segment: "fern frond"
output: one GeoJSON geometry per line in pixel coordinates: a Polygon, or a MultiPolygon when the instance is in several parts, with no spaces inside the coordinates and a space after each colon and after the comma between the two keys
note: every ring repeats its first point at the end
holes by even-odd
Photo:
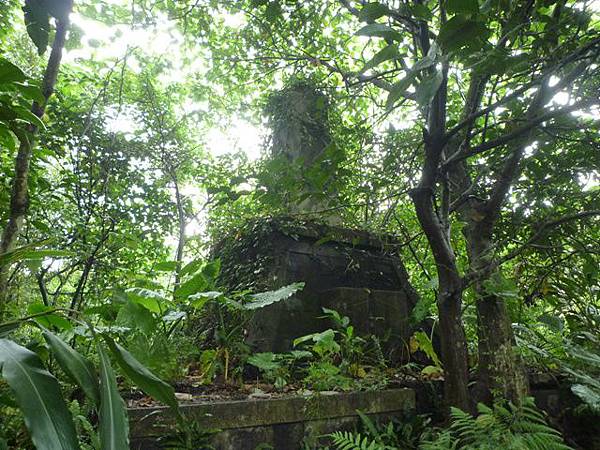
{"type": "Polygon", "coordinates": [[[386,450],[386,447],[371,439],[367,436],[364,436],[359,433],[344,431],[337,431],[329,435],[336,449],[341,450],[386,450]]]}

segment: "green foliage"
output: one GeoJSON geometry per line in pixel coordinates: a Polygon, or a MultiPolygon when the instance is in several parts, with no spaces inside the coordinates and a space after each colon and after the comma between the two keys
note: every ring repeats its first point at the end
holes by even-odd
{"type": "Polygon", "coordinates": [[[255,294],[252,295],[251,301],[243,304],[243,308],[250,310],[259,309],[280,301],[285,300],[304,288],[305,282],[297,282],[283,287],[276,290],[255,294]]]}
{"type": "Polygon", "coordinates": [[[57,361],[65,373],[69,378],[83,389],[87,397],[97,406],[101,403],[99,390],[98,379],[95,369],[91,362],[79,353],[57,336],[48,330],[43,330],[43,335],[51,351],[55,356],[57,361]]]}
{"type": "Polygon", "coordinates": [[[364,436],[359,433],[354,433],[347,431],[338,431],[331,434],[332,441],[336,449],[343,450],[388,450],[394,448],[380,444],[367,436],[364,436]]]}
{"type": "MultiPolygon", "coordinates": [[[[173,388],[162,381],[141,364],[126,350],[105,334],[106,348],[96,330],[88,324],[99,361],[99,369],[57,335],[42,327],[42,333],[50,350],[65,373],[84,392],[99,415],[97,437],[102,449],[123,449],[128,447],[129,434],[128,421],[124,402],[119,392],[116,378],[108,354],[112,354],[125,375],[151,396],[172,407],[176,417],[180,417],[173,388]]],[[[38,355],[11,340],[0,338],[0,365],[3,377],[12,389],[34,444],[38,448],[56,448],[75,449],[79,447],[72,415],[65,403],[57,379],[45,369],[38,355]]],[[[93,447],[96,435],[85,417],[75,417],[80,431],[85,430],[93,447]]],[[[28,317],[18,325],[27,323],[28,317]]],[[[81,414],[74,410],[76,416],[81,414]]]]}
{"type": "Polygon", "coordinates": [[[418,449],[422,450],[479,449],[538,449],[542,450],[559,449],[567,450],[571,448],[563,443],[560,433],[547,424],[543,413],[536,408],[532,399],[528,397],[520,408],[510,404],[505,406],[498,404],[491,408],[479,403],[478,408],[479,413],[476,417],[453,407],[451,414],[451,421],[448,427],[443,429],[431,428],[428,418],[418,417],[411,421],[391,422],[386,425],[379,425],[360,412],[363,430],[354,432],[344,431],[333,432],[330,436],[336,449],[353,450],[373,449],[382,450],[399,450],[418,449]]]}
{"type": "Polygon", "coordinates": [[[255,353],[248,357],[246,361],[249,364],[259,369],[266,381],[273,383],[276,388],[280,389],[287,385],[291,381],[291,377],[298,368],[299,363],[313,356],[311,352],[294,350],[290,352],[278,354],[270,352],[255,353]]]}
{"type": "Polygon", "coordinates": [[[58,382],[44,367],[36,354],[10,340],[0,338],[0,367],[2,371],[2,376],[10,386],[16,397],[17,402],[24,415],[26,424],[30,432],[32,441],[36,447],[42,450],[58,449],[73,450],[78,449],[78,442],[73,421],[61,394],[58,382]]]}
{"type": "Polygon", "coordinates": [[[506,406],[497,404],[490,408],[482,404],[478,405],[479,416],[475,417],[454,407],[451,413],[451,424],[448,430],[441,432],[432,439],[425,439],[420,448],[426,450],[456,448],[473,449],[491,449],[495,448],[518,449],[531,449],[548,450],[553,449],[567,450],[571,448],[563,443],[560,433],[549,426],[546,422],[544,414],[535,407],[533,400],[529,398],[519,407],[510,404],[506,406]]]}
{"type": "Polygon", "coordinates": [[[99,410],[99,437],[102,448],[108,450],[121,450],[129,447],[129,425],[125,409],[125,404],[119,393],[115,376],[110,362],[106,353],[102,347],[98,344],[97,349],[100,361],[100,398],[101,400],[99,410]]]}

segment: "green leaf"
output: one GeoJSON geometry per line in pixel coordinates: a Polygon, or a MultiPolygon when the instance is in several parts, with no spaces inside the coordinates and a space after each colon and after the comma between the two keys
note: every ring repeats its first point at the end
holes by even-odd
{"type": "Polygon", "coordinates": [[[10,128],[1,122],[0,123],[0,145],[10,150],[11,152],[16,150],[17,145],[17,141],[15,135],[11,132],[10,128]]]}
{"type": "Polygon", "coordinates": [[[430,49],[425,57],[418,61],[411,67],[411,71],[416,72],[423,70],[430,67],[436,63],[437,59],[438,48],[434,41],[430,48],[430,49]]]}
{"type": "Polygon", "coordinates": [[[91,399],[95,405],[100,405],[100,400],[98,378],[93,364],[61,339],[47,329],[43,329],[43,335],[50,349],[54,355],[57,361],[67,376],[73,381],[79,385],[89,399],[91,399]]]}
{"type": "Polygon", "coordinates": [[[243,305],[244,309],[252,310],[259,309],[272,304],[288,298],[305,287],[305,282],[296,282],[273,291],[269,291],[252,295],[252,301],[243,305]]]}
{"type": "Polygon", "coordinates": [[[446,11],[451,14],[478,14],[479,10],[478,0],[448,0],[446,7],[446,11]]]}
{"type": "Polygon", "coordinates": [[[190,262],[184,266],[181,270],[181,275],[183,276],[189,274],[195,273],[196,271],[200,269],[205,262],[201,259],[197,259],[190,262]]]}
{"type": "Polygon", "coordinates": [[[394,44],[390,44],[374,55],[372,59],[368,61],[362,69],[361,74],[381,64],[386,61],[394,59],[398,59],[400,56],[397,46],[394,44]]]}
{"type": "Polygon", "coordinates": [[[191,306],[197,309],[202,309],[209,300],[215,299],[223,295],[223,292],[213,291],[206,292],[198,293],[192,295],[188,297],[191,306]]]}
{"type": "Polygon", "coordinates": [[[369,3],[364,5],[359,14],[359,18],[361,21],[370,22],[374,21],[390,12],[388,7],[377,2],[369,3]]]}
{"type": "Polygon", "coordinates": [[[176,270],[177,266],[177,262],[175,261],[166,261],[158,263],[155,267],[154,265],[154,270],[158,271],[162,271],[169,272],[176,270]]]}
{"type": "Polygon", "coordinates": [[[97,348],[100,361],[100,395],[101,401],[99,411],[99,420],[98,431],[102,450],[125,450],[129,448],[129,432],[128,421],[124,402],[119,393],[114,372],[112,368],[108,357],[104,349],[98,343],[97,348]]]}
{"type": "Polygon", "coordinates": [[[155,331],[157,324],[157,322],[153,314],[146,308],[132,301],[128,300],[122,308],[118,312],[116,320],[116,324],[130,328],[137,329],[148,335],[155,331]]]}
{"type": "Polygon", "coordinates": [[[273,22],[282,17],[282,10],[281,6],[278,1],[271,1],[267,6],[265,10],[265,15],[266,19],[270,22],[273,22]]]}
{"type": "Polygon", "coordinates": [[[20,82],[24,81],[28,78],[23,71],[17,66],[12,63],[8,60],[0,56],[0,83],[20,82]]]}
{"type": "Polygon", "coordinates": [[[178,403],[174,393],[174,388],[159,378],[144,366],[129,352],[105,334],[103,336],[117,363],[125,375],[129,378],[143,391],[155,399],[171,407],[174,411],[178,412],[178,403]]]}
{"type": "Polygon", "coordinates": [[[34,85],[22,83],[13,83],[17,91],[21,93],[25,97],[34,100],[40,104],[43,104],[46,100],[42,92],[39,87],[34,85]]]}
{"type": "MultiPolygon", "coordinates": [[[[35,318],[34,319],[37,323],[44,327],[55,327],[61,330],[67,330],[73,327],[72,323],[67,319],[61,315],[53,313],[49,313],[35,318]]],[[[44,305],[44,304],[39,302],[35,302],[30,304],[27,309],[29,315],[33,315],[51,311],[55,310],[53,307],[44,305]]]]}
{"type": "Polygon", "coordinates": [[[185,299],[191,295],[204,290],[208,287],[209,284],[206,279],[204,274],[200,271],[188,280],[183,283],[176,289],[175,294],[177,298],[185,299]]]}
{"type": "Polygon", "coordinates": [[[442,363],[434,349],[432,341],[426,333],[422,331],[418,331],[413,334],[411,341],[411,347],[416,345],[416,349],[423,351],[434,363],[437,367],[442,367],[442,363]]]}
{"type": "Polygon", "coordinates": [[[48,45],[50,26],[49,18],[50,18],[47,8],[47,3],[42,0],[25,0],[25,6],[23,7],[25,22],[28,34],[34,43],[38,50],[38,54],[42,55],[45,51],[48,45]]]}
{"type": "Polygon", "coordinates": [[[9,322],[1,324],[0,325],[0,338],[2,338],[8,335],[13,331],[19,328],[20,327],[22,323],[18,321],[13,321],[15,322],[9,322]]]}
{"type": "Polygon", "coordinates": [[[415,77],[415,72],[411,71],[401,80],[393,85],[388,95],[386,102],[386,106],[387,110],[391,110],[399,99],[403,97],[413,81],[415,77]]]}
{"type": "Polygon", "coordinates": [[[73,421],[62,396],[58,382],[43,366],[38,356],[29,350],[9,340],[0,339],[0,366],[2,375],[13,391],[17,402],[22,412],[33,443],[38,450],[79,450],[79,445],[73,421]]]}
{"type": "Polygon", "coordinates": [[[42,130],[45,130],[45,125],[43,121],[35,114],[27,108],[17,105],[13,105],[13,109],[17,116],[23,120],[37,127],[42,130]]]}
{"type": "Polygon", "coordinates": [[[270,371],[279,369],[281,366],[280,362],[276,361],[274,353],[270,352],[263,352],[254,354],[247,359],[248,363],[256,367],[262,371],[270,371]]]}
{"type": "Polygon", "coordinates": [[[571,391],[576,395],[584,402],[594,410],[596,411],[600,411],[600,392],[595,390],[589,386],[581,384],[575,384],[571,386],[571,391]]]}
{"type": "Polygon", "coordinates": [[[29,259],[37,259],[48,256],[56,256],[64,254],[64,251],[56,250],[35,250],[36,247],[46,244],[49,240],[46,240],[25,245],[9,252],[0,255],[0,267],[7,264],[29,259]]]}
{"type": "Polygon", "coordinates": [[[431,74],[427,75],[419,84],[416,89],[416,95],[415,95],[417,103],[422,107],[428,104],[433,98],[437,92],[443,80],[443,75],[440,70],[436,70],[431,74]]]}
{"type": "Polygon", "coordinates": [[[322,332],[315,333],[300,337],[293,341],[294,346],[310,341],[313,342],[312,348],[317,354],[322,356],[328,353],[337,353],[341,348],[339,344],[335,340],[336,332],[330,328],[322,332]]]}
{"type": "Polygon", "coordinates": [[[402,40],[402,35],[397,31],[390,27],[386,25],[380,24],[370,24],[366,25],[356,32],[356,35],[361,36],[375,37],[379,37],[386,38],[399,41],[402,40]]]}
{"type": "Polygon", "coordinates": [[[488,31],[484,24],[462,15],[453,16],[447,23],[443,24],[438,35],[438,42],[443,49],[447,51],[454,51],[466,46],[473,47],[480,47],[483,39],[487,37],[488,31]]]}
{"type": "Polygon", "coordinates": [[[210,283],[214,283],[220,272],[221,266],[221,262],[219,258],[204,264],[202,268],[202,273],[205,277],[206,281],[210,283]]]}
{"type": "Polygon", "coordinates": [[[426,21],[430,20],[433,16],[431,12],[425,5],[419,4],[413,4],[409,6],[409,8],[415,18],[420,19],[426,21]]]}
{"type": "Polygon", "coordinates": [[[166,305],[170,302],[158,292],[143,288],[131,288],[126,290],[127,295],[129,300],[140,305],[157,314],[161,314],[166,305]]]}

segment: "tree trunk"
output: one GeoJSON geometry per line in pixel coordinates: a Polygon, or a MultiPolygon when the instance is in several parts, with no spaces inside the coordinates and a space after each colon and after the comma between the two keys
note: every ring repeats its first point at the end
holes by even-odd
{"type": "MultiPolygon", "coordinates": [[[[487,290],[484,285],[485,280],[492,280],[493,273],[475,283],[477,317],[478,323],[478,367],[477,400],[490,404],[496,399],[506,399],[518,405],[527,392],[527,381],[513,350],[514,338],[511,325],[511,321],[503,298],[487,290]]],[[[484,269],[489,263],[493,248],[491,239],[475,227],[473,232],[468,234],[469,243],[470,264],[473,271],[484,269]]]]}
{"type": "MultiPolygon", "coordinates": [[[[3,231],[0,243],[0,254],[9,252],[15,248],[17,240],[22,228],[24,219],[28,208],[28,183],[30,162],[38,130],[34,125],[30,125],[26,133],[20,136],[20,143],[15,162],[15,175],[13,180],[8,221],[3,231]]],[[[68,13],[64,18],[57,21],[55,36],[51,52],[46,68],[42,84],[42,93],[45,100],[42,105],[34,102],[31,109],[34,114],[41,118],[44,114],[47,102],[53,93],[57,78],[69,24],[68,13]]],[[[0,321],[3,319],[9,297],[8,290],[8,266],[0,267],[0,321]]]]}
{"type": "Polygon", "coordinates": [[[176,253],[176,262],[175,281],[173,291],[173,296],[179,286],[181,281],[181,273],[186,236],[185,237],[186,225],[185,213],[183,203],[183,199],[180,192],[178,182],[176,175],[173,175],[172,178],[174,183],[176,200],[176,204],[178,220],[178,241],[176,253]]]}
{"type": "Polygon", "coordinates": [[[441,345],[441,357],[445,374],[444,395],[446,407],[454,406],[466,411],[471,409],[467,388],[468,384],[468,365],[466,337],[462,323],[462,280],[457,268],[454,254],[451,247],[444,227],[434,210],[432,197],[430,189],[418,188],[411,193],[418,219],[426,235],[435,259],[438,277],[438,295],[437,304],[439,315],[439,321],[441,345]]]}

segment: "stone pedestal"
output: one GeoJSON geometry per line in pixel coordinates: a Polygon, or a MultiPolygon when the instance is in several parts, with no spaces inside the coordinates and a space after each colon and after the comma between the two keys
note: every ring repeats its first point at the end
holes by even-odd
{"type": "Polygon", "coordinates": [[[280,352],[291,350],[293,339],[307,334],[324,330],[332,325],[322,318],[322,308],[327,307],[348,316],[359,334],[374,334],[381,338],[387,351],[397,359],[410,335],[409,317],[417,298],[408,281],[405,268],[397,255],[398,243],[389,237],[379,237],[369,233],[308,222],[300,222],[287,219],[269,219],[251,223],[231,237],[223,241],[214,251],[214,256],[221,258],[223,283],[231,289],[251,288],[256,292],[275,289],[299,281],[305,282],[305,288],[291,298],[256,311],[247,331],[247,341],[255,350],[280,352]]]}

